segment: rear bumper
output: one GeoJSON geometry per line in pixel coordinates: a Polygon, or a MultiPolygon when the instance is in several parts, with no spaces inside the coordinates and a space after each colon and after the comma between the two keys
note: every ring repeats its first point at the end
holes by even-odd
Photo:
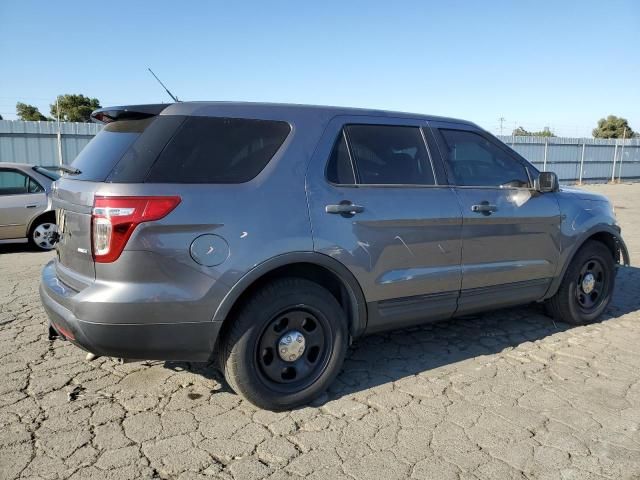
{"type": "MultiPolygon", "coordinates": [[[[95,322],[88,318],[77,318],[73,311],[78,293],[65,285],[56,276],[53,260],[44,267],[40,287],[40,297],[52,327],[63,337],[82,349],[100,356],[108,356],[132,359],[180,360],[189,361],[206,361],[211,357],[220,327],[220,322],[140,323],[119,323],[95,322]]],[[[95,310],[108,308],[104,303],[95,303],[95,310]]],[[[92,308],[87,302],[83,302],[83,313],[92,308]]],[[[105,318],[104,312],[100,312],[95,318],[105,318]]]]}

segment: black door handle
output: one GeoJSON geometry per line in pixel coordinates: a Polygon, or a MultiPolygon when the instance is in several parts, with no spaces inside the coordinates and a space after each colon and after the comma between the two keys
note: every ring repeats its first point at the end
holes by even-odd
{"type": "Polygon", "coordinates": [[[352,216],[356,214],[364,211],[364,206],[356,205],[349,201],[343,201],[338,204],[334,204],[326,205],[325,209],[326,213],[336,214],[340,214],[346,216],[352,216]]]}
{"type": "Polygon", "coordinates": [[[497,211],[497,206],[491,204],[490,205],[488,201],[484,201],[479,204],[473,205],[471,207],[471,211],[484,214],[487,215],[492,213],[493,212],[497,211]]]}

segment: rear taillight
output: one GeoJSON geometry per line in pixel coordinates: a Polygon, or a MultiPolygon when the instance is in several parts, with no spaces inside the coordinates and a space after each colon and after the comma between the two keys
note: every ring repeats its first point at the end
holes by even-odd
{"type": "Polygon", "coordinates": [[[161,219],[171,212],[182,200],[177,196],[130,197],[118,196],[96,196],[92,216],[92,244],[93,256],[96,262],[105,263],[113,262],[119,257],[132,233],[138,224],[161,219]]]}

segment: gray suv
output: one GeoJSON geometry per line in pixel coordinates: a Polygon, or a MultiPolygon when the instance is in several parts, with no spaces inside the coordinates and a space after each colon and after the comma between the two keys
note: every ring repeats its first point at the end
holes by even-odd
{"type": "Polygon", "coordinates": [[[53,196],[60,234],[56,257],[43,269],[40,293],[54,331],[93,354],[128,358],[203,361],[216,359],[231,387],[257,406],[278,410],[305,404],[324,391],[339,372],[351,340],[361,335],[531,302],[545,302],[554,318],[579,325],[596,319],[611,301],[617,264],[630,262],[610,203],[603,196],[559,187],[556,175],[540,171],[500,141],[470,122],[422,115],[331,107],[215,102],[180,103],[106,108],[92,114],[106,125],[73,162],[74,171],[54,183],[53,196]]]}

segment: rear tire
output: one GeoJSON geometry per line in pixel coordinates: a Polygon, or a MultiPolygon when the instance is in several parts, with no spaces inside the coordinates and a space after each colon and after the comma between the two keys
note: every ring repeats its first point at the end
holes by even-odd
{"type": "Polygon", "coordinates": [[[30,230],[28,239],[31,246],[39,250],[48,251],[53,249],[57,240],[57,226],[54,220],[45,216],[44,216],[35,220],[30,230]]]}
{"type": "Polygon", "coordinates": [[[549,315],[557,320],[566,322],[571,324],[580,325],[594,321],[603,313],[610,303],[615,284],[616,269],[614,259],[608,247],[602,243],[590,240],[583,245],[573,258],[555,295],[547,301],[546,308],[549,315]]]}
{"type": "Polygon", "coordinates": [[[342,366],[348,345],[347,319],[345,313],[333,295],[327,290],[314,282],[299,278],[283,278],[274,281],[259,289],[239,311],[222,340],[218,351],[220,368],[232,389],[258,407],[271,410],[290,409],[308,403],[323,393],[334,380],[342,366]]]}

